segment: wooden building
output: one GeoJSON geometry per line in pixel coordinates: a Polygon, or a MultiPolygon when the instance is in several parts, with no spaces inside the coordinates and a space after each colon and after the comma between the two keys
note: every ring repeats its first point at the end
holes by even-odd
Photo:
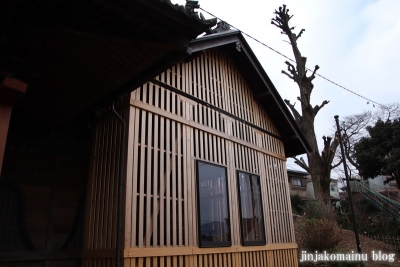
{"type": "Polygon", "coordinates": [[[297,247],[295,243],[285,162],[287,157],[306,152],[309,146],[276,90],[241,34],[234,31],[216,32],[189,42],[204,31],[211,33],[216,20],[201,20],[193,10],[196,3],[190,3],[185,7],[171,4],[169,0],[63,1],[22,1],[15,5],[12,0],[3,6],[2,15],[8,17],[1,31],[0,142],[0,266],[98,266],[102,267],[117,266],[297,266],[297,247]]]}
{"type": "MultiPolygon", "coordinates": [[[[124,201],[124,267],[175,266],[297,266],[297,255],[289,196],[289,189],[285,163],[286,157],[305,152],[308,145],[270,80],[261,67],[242,35],[236,31],[227,31],[204,36],[191,42],[192,56],[170,68],[139,87],[119,103],[118,112],[126,123],[126,157],[123,166],[125,190],[124,201]]],[[[118,172],[121,163],[120,150],[121,123],[110,110],[101,115],[94,128],[94,135],[87,200],[85,249],[103,253],[84,261],[84,266],[104,266],[104,252],[115,247],[115,200],[118,172]]]]}
{"type": "MultiPolygon", "coordinates": [[[[216,24],[216,20],[201,20],[198,14],[182,6],[174,5],[168,0],[19,0],[2,2],[0,13],[1,22],[0,31],[0,232],[0,266],[48,267],[81,266],[83,259],[92,257],[91,252],[83,250],[84,221],[88,171],[90,164],[90,152],[93,115],[99,110],[190,55],[187,48],[190,41],[216,24]]],[[[116,265],[119,248],[115,245],[106,255],[114,260],[108,261],[107,265],[116,265]]],[[[107,233],[117,238],[118,233],[107,233]]]]}

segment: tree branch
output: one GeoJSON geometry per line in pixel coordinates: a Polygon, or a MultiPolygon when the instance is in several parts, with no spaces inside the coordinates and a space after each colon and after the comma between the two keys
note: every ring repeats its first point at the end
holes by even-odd
{"type": "Polygon", "coordinates": [[[300,159],[299,159],[295,157],[292,158],[296,161],[294,162],[309,173],[310,172],[309,168],[303,158],[302,156],[300,159]]]}
{"type": "Polygon", "coordinates": [[[315,150],[313,151],[317,156],[318,158],[321,162],[322,163],[324,164],[325,163],[323,159],[319,153],[319,152],[315,150]]]}
{"type": "Polygon", "coordinates": [[[324,163],[325,163],[329,162],[330,154],[330,146],[332,138],[328,136],[329,137],[323,136],[324,143],[324,147],[321,153],[324,163]]]}
{"type": "Polygon", "coordinates": [[[288,67],[288,69],[292,75],[296,75],[297,74],[295,69],[294,65],[292,65],[289,61],[285,61],[285,63],[288,67]]]}
{"type": "Polygon", "coordinates": [[[335,134],[335,137],[332,143],[330,144],[329,149],[329,153],[330,153],[327,163],[330,164],[332,163],[334,159],[335,153],[339,144],[339,137],[337,131],[335,134]]]}
{"type": "Polygon", "coordinates": [[[295,79],[294,76],[292,76],[283,70],[280,72],[286,75],[295,82],[297,81],[295,79]]]}
{"type": "MultiPolygon", "coordinates": [[[[301,102],[303,106],[308,107],[309,107],[309,103],[307,102],[305,102],[299,97],[296,98],[301,102]]],[[[307,97],[304,98],[307,100],[307,97]]]]}
{"type": "Polygon", "coordinates": [[[290,110],[291,110],[294,117],[296,121],[296,122],[300,124],[301,118],[302,117],[299,113],[295,108],[295,103],[293,104],[291,104],[289,100],[285,99],[284,102],[285,102],[288,107],[289,105],[290,110]]]}
{"type": "Polygon", "coordinates": [[[330,150],[336,151],[337,148],[339,144],[339,137],[337,131],[335,134],[335,137],[333,141],[330,146],[330,150]]]}
{"type": "Polygon", "coordinates": [[[282,71],[282,73],[286,74],[288,77],[292,79],[296,82],[298,81],[298,75],[296,70],[294,66],[290,62],[286,61],[285,63],[287,66],[288,71],[289,71],[291,75],[292,73],[292,76],[288,75],[286,72],[282,71]]]}
{"type": "Polygon", "coordinates": [[[341,159],[339,162],[333,165],[331,165],[330,169],[333,169],[337,167],[342,164],[343,160],[341,159]]]}
{"type": "Polygon", "coordinates": [[[302,34],[305,30],[306,29],[302,29],[296,37],[296,40],[300,38],[302,34]]]}
{"type": "Polygon", "coordinates": [[[359,168],[359,165],[350,157],[351,156],[347,154],[345,155],[347,159],[350,163],[351,164],[357,169],[359,168]]]}
{"type": "Polygon", "coordinates": [[[313,109],[314,113],[314,116],[318,113],[320,109],[330,102],[331,101],[324,100],[320,106],[316,105],[313,109]]]}
{"type": "MultiPolygon", "coordinates": [[[[297,36],[291,32],[295,28],[293,27],[289,27],[289,21],[293,16],[288,15],[289,9],[286,9],[286,5],[283,5],[283,7],[279,7],[279,11],[275,10],[274,14],[277,15],[271,21],[271,23],[281,29],[283,34],[286,34],[289,38],[296,60],[297,65],[302,64],[302,68],[301,69],[305,69],[305,58],[301,57],[301,54],[296,44],[297,36]]],[[[299,72],[300,76],[302,77],[305,71],[301,70],[303,71],[299,72]]]]}
{"type": "Polygon", "coordinates": [[[311,76],[309,77],[308,78],[310,82],[314,79],[315,79],[315,75],[316,71],[320,68],[318,65],[316,65],[313,72],[311,76]]]}

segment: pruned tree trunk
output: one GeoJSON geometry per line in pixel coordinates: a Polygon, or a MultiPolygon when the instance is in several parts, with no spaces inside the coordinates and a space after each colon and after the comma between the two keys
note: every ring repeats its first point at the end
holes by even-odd
{"type": "Polygon", "coordinates": [[[295,104],[291,104],[289,100],[285,100],[293,115],[314,151],[307,155],[308,159],[308,164],[302,159],[295,158],[295,163],[310,173],[313,183],[315,197],[319,202],[323,212],[326,217],[330,218],[334,217],[332,206],[330,200],[330,177],[331,169],[340,164],[332,165],[336,149],[339,143],[337,134],[333,140],[329,137],[323,137],[324,141],[324,147],[321,153],[319,153],[314,126],[314,121],[317,114],[322,107],[329,103],[329,101],[323,101],[321,105],[312,106],[310,102],[311,94],[314,86],[312,82],[315,78],[315,74],[320,66],[316,65],[311,75],[307,77],[306,58],[302,56],[297,45],[297,41],[301,36],[305,30],[303,28],[297,35],[291,31],[295,28],[289,26],[289,20],[293,17],[288,14],[289,10],[284,5],[273,13],[277,16],[270,22],[281,29],[283,34],[288,36],[295,58],[295,65],[286,60],[285,64],[287,65],[287,71],[281,71],[295,82],[299,86],[300,95],[297,99],[301,102],[301,114],[295,109],[295,104]]]}

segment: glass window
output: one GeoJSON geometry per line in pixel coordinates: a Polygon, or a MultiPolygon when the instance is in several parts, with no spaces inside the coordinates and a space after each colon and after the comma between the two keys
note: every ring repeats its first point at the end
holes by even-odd
{"type": "Polygon", "coordinates": [[[301,186],[302,184],[301,183],[301,179],[293,179],[293,185],[296,186],[301,186]]]}
{"type": "Polygon", "coordinates": [[[228,200],[226,168],[221,166],[216,165],[200,161],[197,161],[198,202],[199,218],[199,247],[231,246],[231,239],[229,215],[228,200]]]}
{"type": "Polygon", "coordinates": [[[238,172],[239,191],[240,201],[241,228],[242,242],[243,245],[265,245],[266,243],[265,239],[264,226],[262,204],[261,194],[260,177],[258,176],[242,172],[238,172]]]}

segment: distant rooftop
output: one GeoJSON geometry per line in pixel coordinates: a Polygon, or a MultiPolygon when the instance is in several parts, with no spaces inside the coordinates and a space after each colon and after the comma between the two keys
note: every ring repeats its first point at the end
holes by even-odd
{"type": "Polygon", "coordinates": [[[287,172],[289,173],[290,171],[292,173],[305,175],[309,175],[309,173],[307,172],[296,170],[287,168],[287,172]]]}

